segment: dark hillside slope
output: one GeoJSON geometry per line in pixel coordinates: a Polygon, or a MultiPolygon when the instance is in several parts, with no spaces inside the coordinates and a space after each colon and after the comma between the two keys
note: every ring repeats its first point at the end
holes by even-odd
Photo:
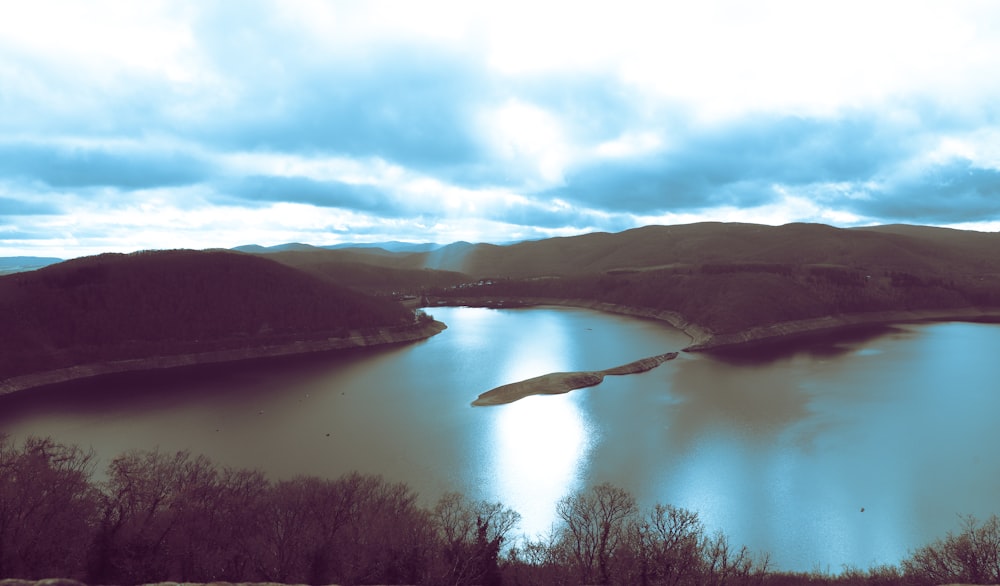
{"type": "Polygon", "coordinates": [[[478,298],[485,304],[517,303],[517,299],[539,298],[596,301],[645,311],[672,312],[684,321],[732,339],[747,340],[769,334],[747,333],[756,327],[782,332],[818,327],[796,322],[821,320],[826,323],[888,320],[902,312],[976,316],[1000,312],[1000,235],[916,227],[886,227],[866,229],[840,229],[818,224],[791,224],[777,227],[742,224],[705,223],[680,226],[651,226],[613,234],[593,234],[476,250],[470,270],[476,277],[494,277],[480,285],[433,292],[442,299],[478,298]]]}
{"type": "Polygon", "coordinates": [[[922,246],[921,254],[937,256],[944,252],[961,257],[963,265],[986,272],[995,271],[1000,257],[1000,233],[991,233],[934,227],[896,224],[855,229],[861,231],[902,236],[911,242],[918,243],[922,246]]]}
{"type": "Polygon", "coordinates": [[[110,254],[72,260],[31,272],[0,277],[0,320],[4,334],[0,341],[0,378],[83,363],[257,345],[271,341],[312,334],[345,334],[351,329],[408,324],[414,320],[410,312],[395,302],[375,299],[261,257],[225,251],[200,252],[183,250],[139,253],[130,255],[110,254]]]}
{"type": "Polygon", "coordinates": [[[305,249],[270,253],[266,256],[293,266],[308,267],[315,272],[330,274],[335,271],[321,269],[321,264],[354,263],[401,270],[438,270],[469,275],[469,281],[484,278],[522,278],[594,274],[621,271],[687,267],[709,264],[755,263],[834,266],[876,271],[890,271],[940,275],[990,273],[1000,274],[1000,234],[901,225],[843,229],[820,224],[796,223],[780,226],[733,223],[708,222],[684,225],[643,227],[616,233],[596,233],[523,242],[508,245],[453,243],[430,252],[392,252],[377,248],[305,249]]]}
{"type": "MultiPolygon", "coordinates": [[[[462,271],[476,277],[514,277],[576,275],[624,269],[658,268],[677,265],[699,265],[707,263],[776,263],[794,265],[815,264],[926,273],[945,274],[957,271],[1000,271],[1000,235],[958,231],[937,232],[928,228],[907,230],[841,229],[819,224],[791,224],[779,227],[734,223],[701,223],[675,226],[649,226],[612,234],[600,233],[519,243],[507,247],[480,245],[466,254],[462,271]]],[[[456,270],[448,265],[440,268],[456,270]]]]}

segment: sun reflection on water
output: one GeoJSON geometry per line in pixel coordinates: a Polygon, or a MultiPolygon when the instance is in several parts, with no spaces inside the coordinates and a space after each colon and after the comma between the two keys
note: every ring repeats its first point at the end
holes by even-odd
{"type": "Polygon", "coordinates": [[[494,481],[501,501],[522,514],[521,531],[531,537],[547,534],[556,522],[556,504],[560,498],[579,488],[582,468],[592,441],[585,418],[572,396],[558,396],[533,396],[499,407],[493,431],[494,460],[494,481]]]}
{"type": "MultiPolygon", "coordinates": [[[[579,488],[588,453],[594,438],[584,412],[579,405],[579,396],[572,394],[555,396],[532,396],[513,403],[491,408],[496,409],[491,438],[494,485],[500,500],[522,514],[521,531],[531,537],[548,533],[556,522],[556,504],[562,497],[579,488]]],[[[574,353],[576,346],[566,326],[566,321],[553,314],[550,319],[543,319],[533,323],[534,327],[506,351],[496,370],[499,385],[519,381],[553,372],[576,370],[581,368],[574,353]]]]}

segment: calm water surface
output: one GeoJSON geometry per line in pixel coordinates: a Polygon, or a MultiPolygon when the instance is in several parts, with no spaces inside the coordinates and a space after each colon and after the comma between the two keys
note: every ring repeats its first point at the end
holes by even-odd
{"type": "Polygon", "coordinates": [[[782,356],[718,357],[685,354],[646,374],[608,378],[600,386],[563,395],[531,397],[506,406],[474,408],[468,405],[479,393],[499,385],[554,371],[601,369],[686,346],[688,337],[659,323],[563,307],[514,310],[435,308],[430,312],[450,329],[420,344],[324,358],[209,369],[177,375],[139,374],[0,399],[0,429],[19,437],[34,433],[93,448],[106,460],[131,448],[191,449],[227,466],[261,468],[277,479],[303,474],[335,477],[354,469],[409,483],[430,504],[447,489],[502,502],[523,514],[522,532],[532,537],[550,531],[555,521],[555,502],[569,492],[607,480],[633,492],[642,504],[670,503],[697,511],[710,531],[721,529],[735,542],[771,552],[777,568],[808,571],[897,562],[910,551],[957,528],[959,513],[984,517],[1000,510],[1000,392],[1000,326],[957,323],[898,326],[851,339],[819,342],[782,356]]]}

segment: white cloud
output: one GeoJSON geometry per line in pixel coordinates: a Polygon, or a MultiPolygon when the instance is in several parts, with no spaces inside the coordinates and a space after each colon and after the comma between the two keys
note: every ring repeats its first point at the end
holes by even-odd
{"type": "Polygon", "coordinates": [[[43,0],[35,2],[5,3],[0,21],[0,36],[9,50],[39,55],[55,61],[87,67],[91,72],[113,70],[120,67],[143,70],[170,78],[184,78],[189,64],[188,57],[195,48],[190,32],[183,21],[183,5],[154,0],[141,3],[116,0],[95,0],[87,3],[68,1],[55,2],[43,0]]]}
{"type": "Polygon", "coordinates": [[[558,116],[536,105],[512,98],[499,106],[485,110],[479,117],[482,134],[501,164],[513,174],[521,177],[529,186],[536,187],[558,184],[562,181],[564,171],[574,155],[573,148],[569,145],[558,116]]]}
{"type": "MultiPolygon", "coordinates": [[[[365,236],[420,240],[508,240],[668,222],[731,220],[776,224],[804,220],[849,225],[878,222],[877,212],[904,214],[897,191],[954,180],[974,195],[993,179],[991,172],[958,182],[962,170],[1000,170],[1000,35],[1000,6],[991,2],[801,2],[795,1],[664,3],[628,0],[611,5],[562,1],[489,4],[443,1],[339,3],[305,0],[228,3],[37,0],[0,7],[0,146],[20,159],[0,165],[0,254],[65,247],[61,254],[170,245],[219,246],[284,239],[326,243],[365,236]],[[288,182],[250,196],[225,189],[255,176],[318,183],[296,200],[279,201],[288,182]],[[348,185],[347,194],[324,190],[328,184],[348,185]],[[795,166],[799,152],[810,158],[795,166]]],[[[939,223],[994,213],[988,197],[964,197],[969,213],[949,213],[950,192],[937,188],[919,219],[939,223]]],[[[995,226],[993,219],[961,225],[995,226]]]]}
{"type": "Polygon", "coordinates": [[[664,148],[664,140],[660,133],[646,131],[632,132],[626,132],[612,140],[600,143],[594,150],[596,156],[604,158],[625,158],[648,155],[664,148]]]}

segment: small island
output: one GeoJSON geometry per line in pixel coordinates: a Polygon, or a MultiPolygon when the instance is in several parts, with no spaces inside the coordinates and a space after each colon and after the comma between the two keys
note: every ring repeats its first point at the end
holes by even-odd
{"type": "Polygon", "coordinates": [[[597,371],[556,372],[500,386],[481,394],[472,402],[472,406],[490,406],[511,403],[528,396],[542,394],[562,394],[573,390],[599,385],[607,375],[626,375],[649,371],[666,361],[677,358],[678,352],[670,352],[635,361],[621,366],[597,371]]]}

